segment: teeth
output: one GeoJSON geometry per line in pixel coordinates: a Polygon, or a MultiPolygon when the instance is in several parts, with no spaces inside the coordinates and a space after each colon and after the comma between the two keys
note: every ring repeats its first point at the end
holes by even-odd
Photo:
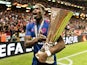
{"type": "Polygon", "coordinates": [[[37,13],[33,13],[33,15],[37,15],[37,13]]]}

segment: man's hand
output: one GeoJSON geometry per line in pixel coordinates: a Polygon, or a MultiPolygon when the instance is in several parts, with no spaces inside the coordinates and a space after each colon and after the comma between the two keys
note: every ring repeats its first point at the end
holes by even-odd
{"type": "Polygon", "coordinates": [[[39,62],[44,63],[46,62],[47,58],[48,57],[46,53],[44,52],[38,51],[40,52],[36,53],[36,56],[39,62]]]}
{"type": "Polygon", "coordinates": [[[43,34],[38,34],[38,38],[37,36],[39,42],[40,41],[45,41],[46,40],[46,36],[42,35],[43,34]]]}

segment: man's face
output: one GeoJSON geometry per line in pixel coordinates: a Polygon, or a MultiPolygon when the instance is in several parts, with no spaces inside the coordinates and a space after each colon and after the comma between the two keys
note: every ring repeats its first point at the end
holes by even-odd
{"type": "Polygon", "coordinates": [[[34,18],[36,18],[37,19],[42,17],[41,10],[39,6],[35,5],[34,8],[33,12],[34,18]]]}

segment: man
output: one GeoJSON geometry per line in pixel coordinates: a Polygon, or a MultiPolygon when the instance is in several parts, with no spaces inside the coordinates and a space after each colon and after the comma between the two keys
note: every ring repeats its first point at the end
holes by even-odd
{"type": "Polygon", "coordinates": [[[45,8],[44,6],[40,4],[36,4],[34,9],[33,12],[33,16],[36,21],[34,22],[29,23],[26,27],[26,33],[25,40],[25,44],[26,48],[28,46],[32,47],[30,46],[34,46],[34,56],[32,65],[57,65],[56,62],[56,56],[54,54],[58,52],[64,48],[65,46],[65,44],[61,36],[58,40],[58,44],[56,44],[56,45],[51,47],[48,52],[43,52],[40,54],[38,54],[38,52],[42,47],[44,43],[44,42],[46,39],[47,34],[49,25],[49,22],[44,20],[45,8]],[[48,56],[52,56],[50,55],[54,55],[54,63],[53,64],[49,64],[45,63],[46,60],[48,56]],[[37,53],[39,58],[36,58],[36,55],[37,53]]]}

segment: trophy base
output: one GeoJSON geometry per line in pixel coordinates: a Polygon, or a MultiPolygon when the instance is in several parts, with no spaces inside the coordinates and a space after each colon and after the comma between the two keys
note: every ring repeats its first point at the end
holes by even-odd
{"type": "MultiPolygon", "coordinates": [[[[46,58],[48,59],[44,62],[48,64],[53,64],[54,62],[54,56],[50,56],[46,58]]],[[[35,55],[37,59],[39,59],[38,55],[37,54],[35,55]]],[[[41,51],[38,52],[39,54],[43,52],[41,51]]]]}
{"type": "Polygon", "coordinates": [[[46,63],[49,64],[53,64],[54,62],[54,56],[51,56],[47,58],[46,63]]]}

